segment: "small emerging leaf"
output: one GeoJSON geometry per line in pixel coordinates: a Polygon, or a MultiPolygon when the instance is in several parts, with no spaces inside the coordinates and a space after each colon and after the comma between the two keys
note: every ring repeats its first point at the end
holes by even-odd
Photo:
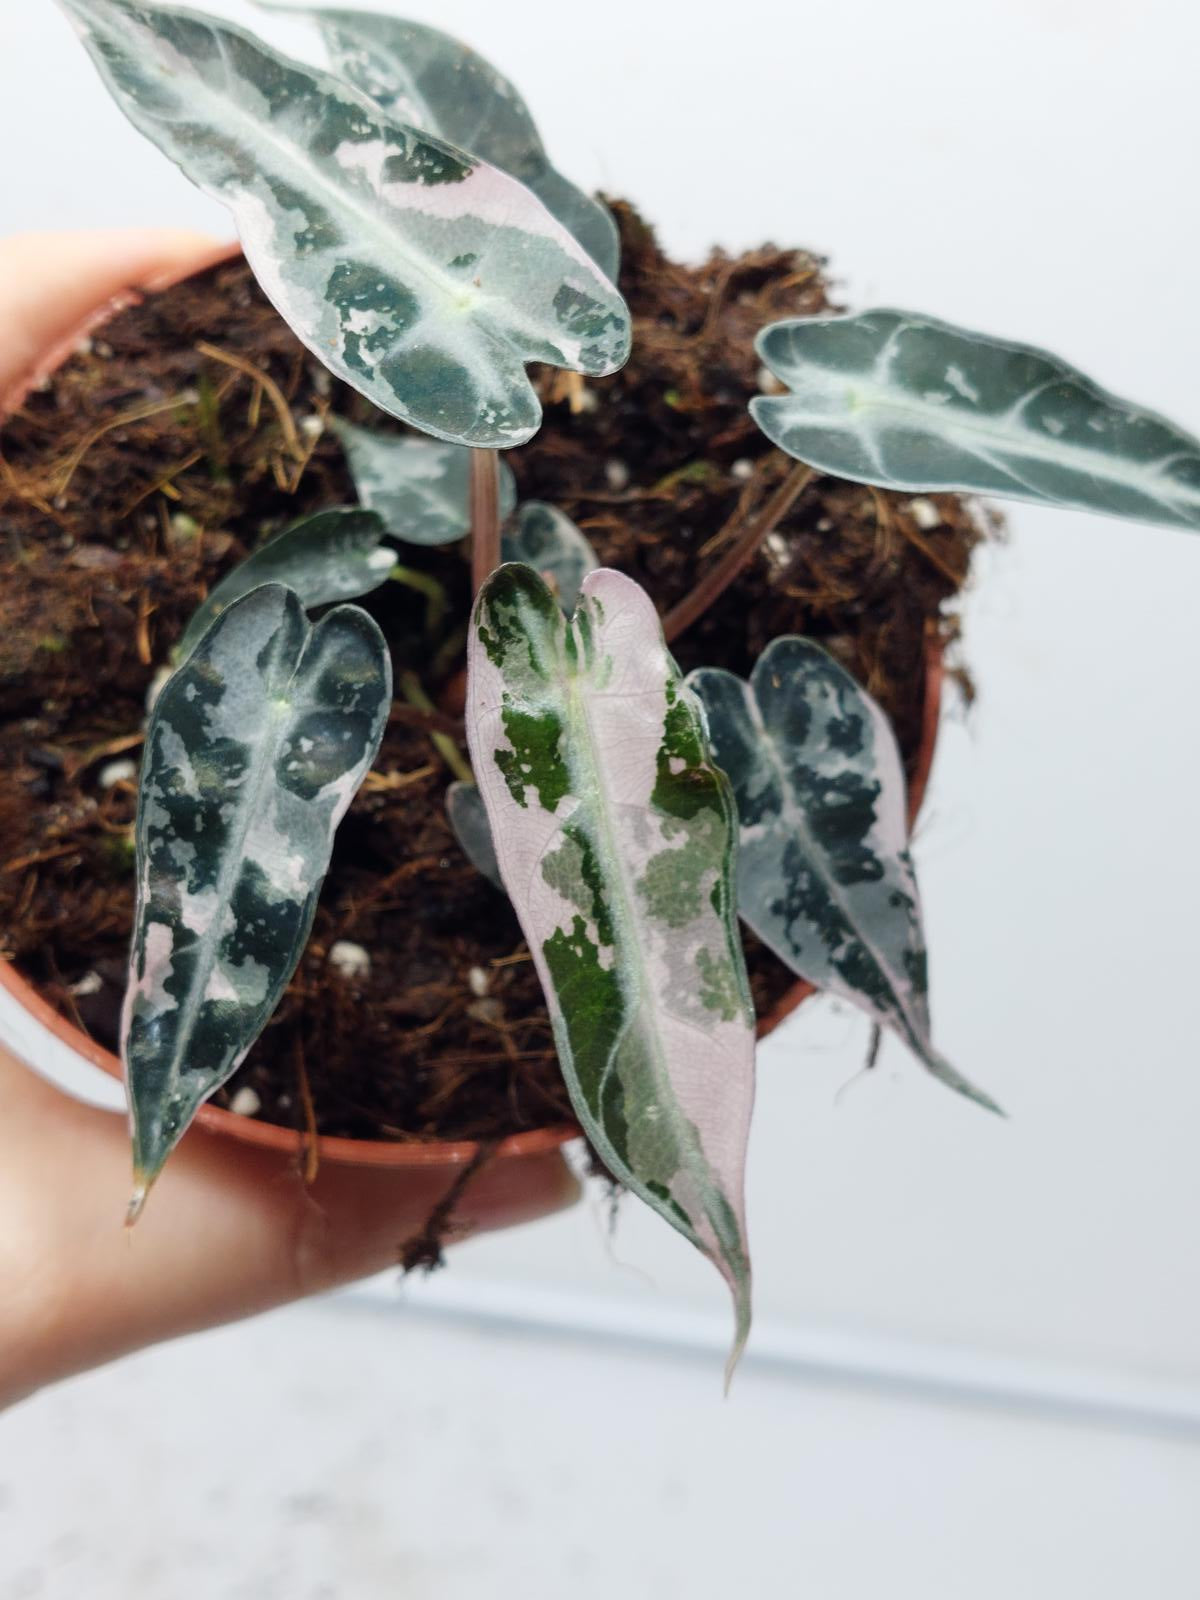
{"type": "Polygon", "coordinates": [[[779,322],[761,331],[756,345],[761,358],[792,393],[754,399],[749,407],[760,428],[782,449],[819,469],[861,482],[897,489],[986,493],[1180,527],[1200,528],[1200,441],[1160,416],[1109,394],[1072,366],[1037,348],[985,336],[924,316],[893,310],[876,310],[845,317],[817,317],[779,322]]]}
{"type": "Polygon", "coordinates": [[[539,501],[528,501],[520,506],[514,527],[502,536],[502,556],[504,561],[522,563],[533,568],[555,592],[564,611],[569,614],[574,610],[584,577],[599,566],[593,547],[573,522],[555,507],[539,501]]]}
{"type": "Polygon", "coordinates": [[[736,817],[728,782],[708,757],[699,711],[673,666],[652,601],[630,578],[605,569],[586,576],[575,616],[568,622],[549,587],[528,567],[506,564],[483,584],[472,619],[467,727],[475,773],[487,809],[502,877],[522,924],[545,992],[565,1077],[580,1121],[611,1171],[719,1266],[734,1294],[737,1328],[731,1366],[745,1341],[750,1315],[750,1271],[743,1210],[744,1158],[753,1095],[754,1021],[738,933],[733,881],[736,817]]]}
{"type": "Polygon", "coordinates": [[[184,661],[220,614],[237,598],[266,583],[280,583],[294,591],[306,609],[362,597],[384,583],[395,564],[394,552],[380,545],[387,531],[383,521],[371,512],[339,507],[307,517],[278,532],[217,583],[194,615],[174,652],[176,661],[184,661]]]}
{"type": "Polygon", "coordinates": [[[772,642],[757,661],[749,684],[721,669],[698,669],[686,681],[704,703],[714,755],[733,783],[741,826],[738,872],[739,914],[756,935],[801,978],[849,1000],[901,1036],[938,1080],[994,1111],[996,1104],[969,1084],[932,1046],[927,983],[927,961],[917,885],[907,843],[905,779],[898,748],[884,713],[845,670],[815,644],[799,637],[782,637],[772,642]]]}
{"type": "MultiPolygon", "coordinates": [[[[392,535],[413,545],[432,546],[449,543],[465,537],[470,531],[469,504],[470,450],[466,447],[418,437],[377,433],[336,418],[330,424],[343,448],[360,502],[380,514],[392,535]]],[[[516,504],[516,486],[510,467],[498,459],[500,519],[509,517],[516,504]]]]}
{"type": "Polygon", "coordinates": [[[391,700],[391,669],[382,635],[364,611],[339,606],[310,628],[298,597],[280,585],[267,585],[232,603],[164,687],[148,727],[137,823],[137,897],[130,978],[121,1033],[131,1107],[136,1187],[133,1214],[203,1100],[232,1075],[266,1023],[304,950],[336,828],[377,753],[391,700]]]}
{"type": "Polygon", "coordinates": [[[268,5],[268,9],[286,9],[315,17],[324,39],[332,69],[381,106],[390,116],[422,129],[483,159],[526,185],[583,246],[610,280],[616,281],[619,268],[619,239],[614,219],[603,204],[577,188],[552,167],[531,114],[514,85],[478,53],[436,29],[379,12],[268,5]]]}
{"type": "Polygon", "coordinates": [[[542,413],[525,365],[536,360],[598,376],[616,370],[628,357],[631,322],[623,299],[578,242],[519,181],[443,141],[390,118],[350,85],[278,54],[240,29],[214,19],[135,0],[62,0],[115,99],[136,126],[179,164],[193,182],[233,211],[248,261],[273,304],[315,356],[379,407],[437,437],[481,447],[512,447],[533,436],[542,413]]]}
{"type": "Polygon", "coordinates": [[[473,783],[456,781],[448,787],[446,798],[446,811],[453,831],[465,855],[478,872],[503,891],[503,885],[487,812],[477,786],[473,783]]]}

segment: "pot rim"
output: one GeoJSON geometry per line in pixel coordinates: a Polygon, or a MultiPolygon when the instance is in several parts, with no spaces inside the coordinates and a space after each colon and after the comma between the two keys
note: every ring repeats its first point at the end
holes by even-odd
{"type": "MultiPolygon", "coordinates": [[[[367,1167],[464,1166],[478,1157],[481,1141],[388,1141],[317,1135],[244,1116],[207,1103],[197,1111],[193,1125],[247,1144],[298,1156],[314,1145],[318,1160],[336,1165],[367,1167]]],[[[153,277],[145,286],[132,286],[106,298],[84,317],[71,335],[56,342],[19,385],[3,397],[0,420],[70,357],[83,339],[121,311],[141,302],[148,293],[157,293],[244,254],[239,242],[198,245],[194,261],[186,268],[153,277]]],[[[0,999],[7,995],[66,1050],[119,1081],[124,1077],[121,1061],[56,1011],[9,961],[0,961],[0,999]]],[[[925,796],[936,747],[945,670],[942,643],[932,635],[926,645],[922,739],[908,791],[908,822],[910,833],[925,796]]],[[[508,1136],[494,1149],[495,1158],[515,1158],[548,1152],[583,1134],[576,1124],[558,1124],[508,1136]]],[[[800,979],[756,1025],[757,1038],[765,1038],[817,990],[814,985],[800,979]]]]}

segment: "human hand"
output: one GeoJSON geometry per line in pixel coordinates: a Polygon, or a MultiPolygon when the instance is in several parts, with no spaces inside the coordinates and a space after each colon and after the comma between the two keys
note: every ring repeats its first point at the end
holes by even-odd
{"type": "MultiPolygon", "coordinates": [[[[325,1166],[307,1187],[287,1157],[194,1130],[185,1137],[156,1186],[145,1215],[130,1234],[120,1226],[131,1179],[128,1137],[122,1119],[73,1101],[0,1051],[0,1407],[58,1379],[154,1342],[247,1316],[394,1265],[401,1241],[419,1231],[456,1176],[445,1168],[357,1168],[325,1166]]],[[[133,232],[33,236],[0,242],[0,412],[86,328],[90,316],[131,287],[167,282],[212,253],[212,243],[198,235],[145,230],[133,232]]],[[[558,1151],[534,1156],[498,1159],[481,1168],[458,1202],[451,1225],[454,1236],[531,1221],[573,1203],[579,1189],[558,1151]]]]}

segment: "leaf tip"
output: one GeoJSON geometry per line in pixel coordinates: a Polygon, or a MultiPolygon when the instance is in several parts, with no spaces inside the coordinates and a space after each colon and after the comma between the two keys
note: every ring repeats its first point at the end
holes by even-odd
{"type": "Polygon", "coordinates": [[[973,1103],[1004,1120],[1008,1120],[1008,1114],[989,1094],[978,1088],[954,1068],[946,1059],[935,1052],[931,1052],[921,1058],[935,1078],[973,1103]]]}
{"type": "Polygon", "coordinates": [[[737,1292],[735,1298],[736,1325],[733,1344],[726,1362],[724,1372],[723,1394],[726,1400],[729,1396],[733,1378],[746,1347],[751,1327],[751,1310],[749,1285],[743,1285],[737,1292]]]}
{"type": "Polygon", "coordinates": [[[992,1113],[1002,1120],[1010,1120],[1007,1111],[987,1094],[977,1090],[974,1097],[977,1103],[984,1109],[992,1113]]]}
{"type": "Polygon", "coordinates": [[[154,1178],[139,1170],[134,1171],[134,1186],[126,1210],[124,1225],[127,1230],[132,1229],[142,1215],[154,1178]]]}

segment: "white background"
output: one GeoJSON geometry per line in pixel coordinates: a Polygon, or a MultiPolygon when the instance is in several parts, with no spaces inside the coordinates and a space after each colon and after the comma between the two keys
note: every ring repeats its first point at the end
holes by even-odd
{"type": "MultiPolygon", "coordinates": [[[[1137,1394],[1161,1414],[1200,1419],[1200,1288],[1196,1250],[1200,1045],[1195,1036],[1197,715],[1199,543],[1185,535],[1016,506],[1008,545],[982,558],[966,609],[968,658],[981,692],[973,714],[948,718],[918,841],[941,1047],[1011,1112],[1002,1124],[938,1089],[892,1044],[871,1079],[859,1079],[866,1026],[820,1001],[764,1050],[749,1191],[761,1340],[727,1406],[717,1400],[719,1359],[671,1356],[673,1339],[715,1343],[725,1312],[720,1284],[659,1222],[628,1207],[611,1246],[596,1208],[465,1247],[422,1313],[315,1307],[156,1354],[32,1402],[0,1425],[0,1550],[0,1595],[430,1595],[531,1594],[866,1596],[885,1580],[892,1595],[1195,1595],[1195,1445],[1077,1422],[930,1403],[922,1394],[818,1386],[800,1358],[818,1347],[833,1366],[971,1374],[973,1386],[1087,1392],[1110,1408],[1137,1394]],[[598,1338],[562,1341],[515,1324],[544,1321],[553,1318],[660,1330],[658,1354],[598,1338]],[[154,1563],[177,1536],[209,1575],[195,1585],[154,1563]],[[504,1311],[505,1337],[466,1326],[448,1301],[504,1311]],[[288,1517],[287,1495],[325,1494],[326,1513],[288,1517]]],[[[774,239],[826,251],[849,303],[895,303],[1050,346],[1104,382],[1200,431],[1196,385],[1200,14],[1183,0],[906,0],[843,0],[836,6],[606,3],[603,7],[412,0],[407,13],[463,35],[518,80],[562,169],[637,201],[677,255],[774,239]]],[[[223,215],[123,122],[49,0],[7,0],[0,21],[0,230],[154,222],[227,230],[223,215]]]]}

